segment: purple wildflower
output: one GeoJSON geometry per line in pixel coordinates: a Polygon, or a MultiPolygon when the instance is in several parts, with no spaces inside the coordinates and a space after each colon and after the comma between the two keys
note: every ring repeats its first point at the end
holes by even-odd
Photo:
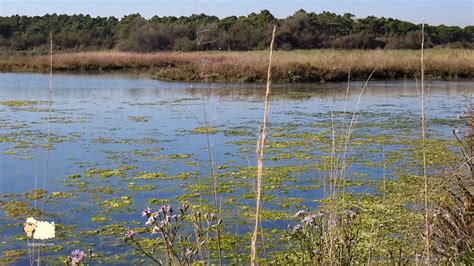
{"type": "Polygon", "coordinates": [[[169,218],[171,219],[169,220],[175,220],[173,221],[177,222],[181,216],[180,214],[175,215],[177,214],[173,215],[172,214],[169,218]]]}
{"type": "Polygon", "coordinates": [[[310,214],[312,215],[309,215],[305,217],[304,216],[303,222],[308,225],[313,224],[315,223],[315,219],[318,218],[318,215],[314,214],[310,214]]]}
{"type": "Polygon", "coordinates": [[[150,216],[145,224],[146,225],[150,225],[154,223],[156,219],[153,215],[154,214],[150,215],[150,216]]]}
{"type": "Polygon", "coordinates": [[[292,229],[293,233],[300,232],[303,230],[303,226],[300,224],[295,225],[292,229]]]}
{"type": "Polygon", "coordinates": [[[168,205],[164,205],[160,208],[163,213],[172,212],[172,208],[168,205]]]}
{"type": "Polygon", "coordinates": [[[124,237],[125,239],[125,240],[133,238],[133,236],[137,235],[136,234],[135,231],[131,230],[128,230],[124,237]]]}
{"type": "Polygon", "coordinates": [[[160,228],[157,226],[155,226],[152,231],[151,234],[153,235],[154,234],[158,234],[160,232],[160,228]]]}
{"type": "Polygon", "coordinates": [[[157,225],[158,228],[162,228],[166,226],[168,223],[169,222],[165,219],[166,220],[161,220],[157,225]]]}
{"type": "Polygon", "coordinates": [[[77,249],[76,249],[71,252],[71,256],[70,257],[73,262],[77,264],[81,263],[86,257],[86,253],[84,251],[77,249]]]}
{"type": "Polygon", "coordinates": [[[207,220],[211,220],[212,221],[216,216],[216,214],[214,213],[207,213],[204,215],[207,220]]]}
{"type": "Polygon", "coordinates": [[[193,253],[191,249],[188,248],[185,253],[186,258],[187,257],[190,257],[192,254],[193,253]]]}
{"type": "Polygon", "coordinates": [[[306,213],[305,210],[301,210],[299,211],[293,216],[298,217],[303,217],[305,214],[306,213]]]}
{"type": "Polygon", "coordinates": [[[148,216],[147,217],[151,214],[152,210],[148,207],[146,208],[142,211],[142,217],[148,216]]]}

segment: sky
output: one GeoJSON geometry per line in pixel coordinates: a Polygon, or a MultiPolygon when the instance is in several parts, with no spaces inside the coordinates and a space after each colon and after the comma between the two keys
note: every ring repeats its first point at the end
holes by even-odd
{"type": "Polygon", "coordinates": [[[0,16],[10,16],[15,14],[32,16],[56,13],[61,14],[88,14],[92,16],[114,16],[120,18],[127,14],[138,13],[147,18],[157,15],[162,16],[186,16],[196,13],[203,13],[220,17],[248,15],[252,12],[258,13],[261,9],[268,9],[275,17],[284,18],[289,16],[299,9],[303,9],[309,12],[317,12],[328,11],[340,14],[348,12],[353,14],[358,18],[373,15],[379,17],[390,17],[421,24],[422,20],[431,25],[443,24],[448,25],[465,26],[474,25],[474,0],[345,0],[205,0],[176,0],[172,1],[154,0],[120,0],[116,1],[110,0],[0,0],[0,16]]]}

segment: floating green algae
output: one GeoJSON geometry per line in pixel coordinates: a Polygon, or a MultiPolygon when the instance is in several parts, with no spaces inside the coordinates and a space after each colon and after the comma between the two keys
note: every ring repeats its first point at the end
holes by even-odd
{"type": "Polygon", "coordinates": [[[148,122],[150,118],[149,116],[128,116],[129,120],[133,121],[134,122],[148,122]]]}
{"type": "Polygon", "coordinates": [[[192,166],[197,167],[201,165],[199,162],[193,161],[186,161],[185,164],[189,166],[192,166]]]}
{"type": "Polygon", "coordinates": [[[269,148],[274,149],[288,149],[296,147],[309,146],[310,144],[306,141],[288,140],[290,141],[278,141],[270,142],[268,146],[269,148]]]}
{"type": "Polygon", "coordinates": [[[191,131],[192,134],[211,134],[211,135],[219,133],[219,130],[216,128],[212,126],[204,126],[202,127],[197,127],[192,130],[191,131]]]}
{"type": "Polygon", "coordinates": [[[282,153],[278,154],[278,156],[269,157],[268,159],[271,160],[275,160],[273,161],[277,160],[292,159],[294,156],[290,153],[282,153]]]}
{"type": "Polygon", "coordinates": [[[48,197],[53,198],[72,198],[76,196],[76,194],[67,192],[56,191],[58,192],[54,192],[48,197]]]}
{"type": "Polygon", "coordinates": [[[167,175],[165,173],[161,172],[155,172],[151,173],[147,172],[142,172],[137,176],[135,176],[135,178],[140,179],[162,179],[166,178],[167,175]]]}
{"type": "Polygon", "coordinates": [[[225,136],[252,136],[255,134],[249,131],[236,129],[231,129],[229,130],[225,130],[224,132],[225,136]]]}
{"type": "Polygon", "coordinates": [[[42,101],[24,100],[10,100],[8,101],[0,101],[0,105],[2,105],[10,107],[14,107],[31,106],[41,104],[47,102],[42,101]]]}
{"type": "Polygon", "coordinates": [[[191,192],[196,193],[201,192],[205,192],[210,191],[210,187],[209,184],[205,183],[201,183],[203,184],[193,184],[188,187],[191,192]]]}
{"type": "Polygon", "coordinates": [[[133,205],[133,200],[131,197],[127,196],[121,196],[123,197],[115,198],[103,201],[101,204],[108,208],[114,209],[118,209],[130,206],[132,203],[133,205]]]}
{"type": "Polygon", "coordinates": [[[24,196],[27,199],[33,200],[37,200],[41,198],[48,193],[46,190],[40,189],[35,189],[33,190],[25,193],[24,196]]]}
{"type": "Polygon", "coordinates": [[[111,220],[110,218],[103,216],[95,216],[91,218],[91,222],[95,222],[100,223],[107,222],[111,220]]]}
{"type": "Polygon", "coordinates": [[[20,249],[16,249],[14,250],[5,250],[0,258],[0,264],[3,265],[8,265],[13,264],[19,260],[20,260],[26,256],[27,254],[27,250],[20,249]]]}
{"type": "Polygon", "coordinates": [[[86,170],[86,177],[93,177],[98,175],[99,176],[106,178],[113,176],[125,176],[125,174],[123,170],[121,169],[114,169],[116,170],[110,169],[106,169],[92,168],[86,170]]]}
{"type": "Polygon", "coordinates": [[[170,203],[170,200],[169,199],[165,199],[151,198],[150,200],[149,198],[147,202],[151,205],[161,205],[170,203]]]}
{"type": "Polygon", "coordinates": [[[93,193],[112,194],[113,194],[115,190],[113,189],[115,188],[109,187],[96,187],[94,188],[90,188],[89,191],[93,193]]]}
{"type": "Polygon", "coordinates": [[[103,226],[98,228],[94,230],[90,230],[81,232],[81,234],[87,235],[90,236],[98,235],[105,236],[118,236],[123,234],[123,232],[126,232],[125,222],[120,222],[122,223],[115,223],[103,226]]]}
{"type": "MultiPolygon", "coordinates": [[[[285,212],[274,210],[273,210],[262,208],[261,211],[261,218],[264,220],[287,220],[291,218],[293,216],[290,214],[285,212]]],[[[242,209],[243,215],[244,217],[248,217],[252,218],[256,217],[252,207],[246,206],[240,206],[241,211],[242,209]]]]}
{"type": "Polygon", "coordinates": [[[279,207],[284,208],[288,208],[293,206],[297,207],[301,207],[302,203],[306,200],[302,198],[293,198],[287,197],[289,198],[279,198],[280,202],[278,203],[279,207]]]}
{"type": "Polygon", "coordinates": [[[10,143],[18,141],[14,138],[2,136],[0,138],[0,143],[10,143]]]}
{"type": "Polygon", "coordinates": [[[162,148],[156,147],[158,148],[148,148],[141,150],[137,150],[139,149],[134,150],[133,153],[138,156],[151,156],[155,155],[159,152],[163,150],[163,148],[162,148]]]}
{"type": "Polygon", "coordinates": [[[196,171],[192,172],[183,172],[173,176],[168,177],[171,179],[179,179],[183,180],[188,179],[193,177],[197,177],[199,174],[199,172],[196,171]]]}
{"type": "Polygon", "coordinates": [[[185,153],[181,154],[169,154],[168,157],[170,159],[176,160],[177,159],[186,159],[192,156],[192,154],[188,154],[185,153]]]}
{"type": "Polygon", "coordinates": [[[13,200],[6,203],[3,207],[3,208],[6,214],[11,217],[31,216],[40,215],[41,211],[37,209],[31,208],[29,203],[23,201],[13,200]]]}
{"type": "Polygon", "coordinates": [[[131,181],[128,185],[128,189],[130,190],[139,191],[152,190],[156,188],[156,186],[152,185],[144,185],[140,186],[132,182],[131,181]]]}

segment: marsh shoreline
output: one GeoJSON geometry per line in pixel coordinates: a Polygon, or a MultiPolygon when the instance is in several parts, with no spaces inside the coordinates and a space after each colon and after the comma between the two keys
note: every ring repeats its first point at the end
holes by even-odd
{"type": "MultiPolygon", "coordinates": [[[[131,53],[112,51],[93,52],[58,53],[53,56],[54,71],[66,73],[119,73],[141,75],[160,80],[190,82],[261,82],[265,80],[267,51],[237,52],[169,52],[147,53],[131,53]]],[[[274,81],[280,83],[317,82],[346,81],[350,72],[351,80],[364,80],[375,69],[372,79],[379,80],[414,79],[419,75],[419,51],[411,50],[300,50],[296,51],[278,51],[275,55],[273,73],[274,81]]],[[[460,49],[431,49],[426,52],[426,74],[429,79],[452,80],[468,80],[474,78],[474,52],[460,49]]],[[[25,72],[44,73],[49,72],[49,55],[20,55],[0,58],[0,72],[25,72]]]]}

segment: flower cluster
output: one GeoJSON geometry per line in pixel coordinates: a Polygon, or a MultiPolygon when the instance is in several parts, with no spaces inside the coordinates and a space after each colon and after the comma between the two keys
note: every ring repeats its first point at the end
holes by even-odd
{"type": "Polygon", "coordinates": [[[171,225],[172,223],[176,223],[183,220],[185,214],[189,207],[188,205],[184,205],[179,209],[179,213],[175,213],[172,207],[167,205],[163,205],[155,211],[154,211],[148,207],[142,211],[142,217],[146,217],[148,219],[144,225],[153,226],[152,230],[152,234],[156,234],[162,231],[166,227],[171,225]]]}
{"type": "Polygon", "coordinates": [[[77,249],[76,249],[72,251],[70,257],[71,265],[79,265],[82,263],[83,263],[87,256],[85,252],[81,250],[77,249]]]}
{"type": "Polygon", "coordinates": [[[318,219],[322,218],[324,215],[324,213],[323,212],[319,212],[315,214],[311,214],[309,215],[304,217],[302,221],[305,225],[314,225],[318,219]]]}
{"type": "Polygon", "coordinates": [[[133,230],[127,231],[123,239],[130,245],[158,264],[162,265],[162,258],[168,262],[173,261],[180,265],[191,265],[202,251],[205,243],[209,241],[211,232],[220,230],[219,226],[223,223],[216,213],[209,213],[203,214],[198,211],[192,214],[188,214],[189,205],[183,205],[177,212],[169,205],[164,205],[159,208],[155,209],[148,207],[142,211],[142,217],[146,219],[144,232],[148,232],[156,238],[156,249],[166,251],[165,253],[150,253],[144,249],[141,242],[137,236],[142,236],[133,230]]]}
{"type": "Polygon", "coordinates": [[[136,235],[138,234],[133,230],[128,230],[124,237],[124,241],[125,240],[131,239],[136,235]]]}
{"type": "Polygon", "coordinates": [[[307,209],[303,210],[299,210],[294,216],[299,222],[293,225],[289,225],[284,237],[290,250],[298,257],[303,258],[301,262],[303,265],[310,264],[324,265],[325,259],[325,255],[331,250],[345,258],[340,260],[346,262],[341,264],[350,265],[353,257],[353,251],[358,242],[357,215],[353,210],[346,210],[341,213],[330,213],[321,211],[313,213],[307,209]],[[334,246],[330,246],[330,242],[334,243],[334,246]]]}

